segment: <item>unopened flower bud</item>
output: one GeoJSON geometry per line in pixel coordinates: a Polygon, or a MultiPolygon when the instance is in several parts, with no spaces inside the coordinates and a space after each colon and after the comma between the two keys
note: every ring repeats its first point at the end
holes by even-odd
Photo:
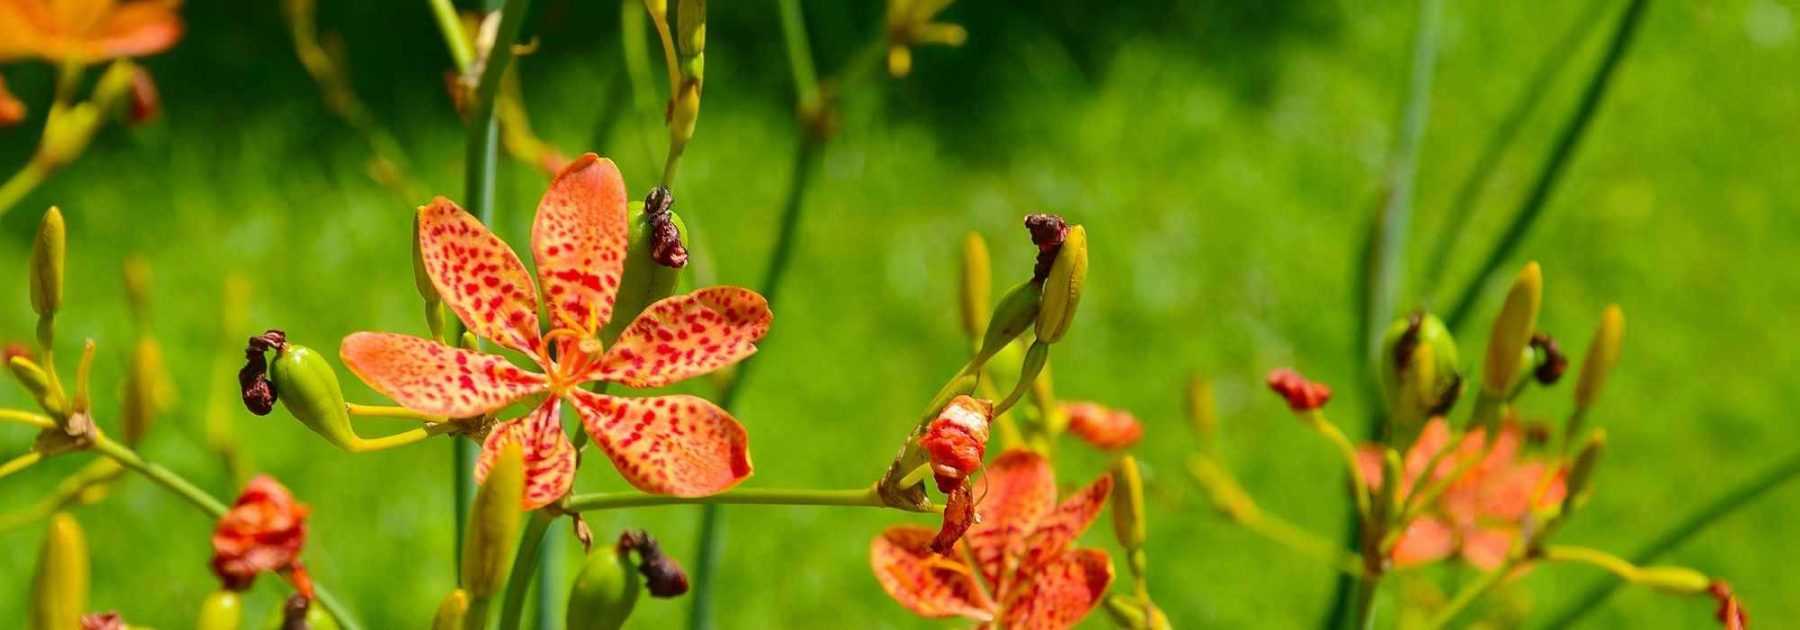
{"type": "Polygon", "coordinates": [[[1116,482],[1113,486],[1111,502],[1115,533],[1120,544],[1127,550],[1136,550],[1142,547],[1147,539],[1147,531],[1142,476],[1134,457],[1126,454],[1114,467],[1114,477],[1116,482]]]}
{"type": "Polygon", "coordinates": [[[30,287],[30,298],[34,310],[40,318],[52,318],[61,307],[63,296],[66,252],[66,226],[61,211],[56,207],[51,207],[43,217],[35,238],[29,265],[30,287]]]}
{"type": "Polygon", "coordinates": [[[1487,347],[1483,376],[1484,394],[1493,399],[1503,399],[1507,394],[1522,361],[1522,357],[1535,326],[1541,302],[1542,279],[1540,266],[1535,262],[1528,262],[1516,278],[1507,295],[1500,314],[1495,320],[1487,347]]]}
{"type": "Polygon", "coordinates": [[[19,382],[33,397],[42,409],[53,416],[60,417],[68,413],[67,402],[51,383],[49,376],[35,361],[25,356],[13,356],[8,362],[7,366],[19,382]]]}
{"type": "MultiPolygon", "coordinates": [[[[434,613],[431,630],[463,630],[465,623],[465,619],[469,611],[470,601],[468,594],[462,589],[458,588],[452,590],[444,599],[434,613]]],[[[569,628],[578,628],[571,615],[569,628]]]]}
{"type": "Polygon", "coordinates": [[[1534,357],[1533,376],[1541,385],[1553,385],[1558,381],[1566,370],[1568,361],[1555,340],[1546,333],[1538,332],[1532,336],[1529,345],[1534,357]]]}
{"type": "Polygon", "coordinates": [[[1186,396],[1188,419],[1203,449],[1211,449],[1216,438],[1217,426],[1216,405],[1211,381],[1197,374],[1190,378],[1186,396]]]}
{"type": "Polygon", "coordinates": [[[1059,341],[1068,331],[1080,301],[1088,268],[1087,242],[1085,228],[1078,225],[1070,228],[1051,268],[1044,280],[1042,307],[1036,321],[1036,336],[1040,342],[1050,344],[1059,341]]]}
{"type": "Polygon", "coordinates": [[[518,442],[507,442],[480,487],[471,507],[462,556],[462,587],[475,599],[489,598],[499,593],[513,560],[523,514],[520,509],[524,487],[523,457],[518,442]]]}
{"type": "Polygon", "coordinates": [[[978,233],[970,232],[963,240],[960,291],[961,323],[966,334],[972,338],[979,338],[986,327],[991,293],[991,264],[988,249],[984,239],[978,233]]]}
{"type": "Polygon", "coordinates": [[[166,379],[160,344],[154,338],[144,337],[139,339],[129,359],[130,363],[126,377],[120,411],[125,444],[137,444],[149,429],[164,403],[166,379]]]}
{"type": "Polygon", "coordinates": [[[1575,390],[1576,405],[1578,409],[1587,409],[1602,389],[1610,372],[1616,364],[1619,358],[1624,330],[1624,318],[1621,309],[1616,305],[1609,305],[1604,311],[1584,360],[1575,390]]]}
{"type": "Polygon", "coordinates": [[[939,491],[946,493],[962,485],[966,478],[980,468],[989,436],[989,426],[993,413],[993,403],[964,395],[955,397],[927,426],[925,434],[919,439],[919,446],[928,453],[939,491]]]}
{"type": "Polygon", "coordinates": [[[80,525],[73,517],[65,513],[58,513],[52,517],[41,549],[37,571],[32,583],[31,599],[28,608],[28,628],[35,630],[65,630],[77,626],[87,608],[89,592],[89,556],[84,534],[80,525]]]}
{"type": "Polygon", "coordinates": [[[1008,345],[1034,323],[1039,316],[1042,299],[1042,288],[1039,283],[1027,281],[1015,287],[1002,297],[989,320],[975,363],[982,363],[1008,345]]]}
{"type": "Polygon", "coordinates": [[[1430,416],[1443,414],[1453,405],[1460,392],[1462,382],[1458,369],[1459,357],[1454,338],[1439,318],[1429,313],[1416,312],[1393,323],[1385,333],[1378,377],[1396,437],[1396,443],[1409,443],[1430,416]]]}
{"type": "Polygon", "coordinates": [[[569,593],[565,621],[568,630],[616,630],[621,627],[632,612],[642,589],[640,579],[631,573],[628,555],[629,549],[617,546],[603,546],[590,551],[569,593]]]}
{"type": "Polygon", "coordinates": [[[1318,409],[1328,402],[1332,393],[1328,385],[1310,381],[1294,370],[1287,368],[1278,368],[1268,374],[1266,381],[1271,390],[1283,397],[1293,412],[1305,412],[1318,409]]]}
{"type": "Polygon", "coordinates": [[[129,105],[127,121],[132,126],[142,125],[155,119],[161,113],[161,102],[155,82],[147,70],[140,66],[134,66],[129,91],[129,105]]]}
{"type": "Polygon", "coordinates": [[[645,586],[653,597],[662,598],[676,597],[686,593],[689,587],[687,576],[676,561],[671,557],[664,554],[656,540],[643,530],[622,532],[618,545],[619,549],[630,549],[637,552],[639,559],[639,572],[645,579],[645,586]]]}
{"type": "Polygon", "coordinates": [[[196,630],[238,630],[241,626],[243,613],[241,597],[236,591],[221,589],[208,595],[202,602],[195,626],[196,630]]]}
{"type": "Polygon", "coordinates": [[[1596,466],[1605,449],[1606,435],[1605,430],[1596,430],[1576,457],[1567,476],[1565,497],[1563,502],[1562,513],[1567,514],[1571,513],[1586,501],[1591,492],[1592,477],[1596,466]]]}
{"type": "Polygon", "coordinates": [[[679,0],[675,5],[674,20],[677,52],[680,58],[680,72],[684,78],[700,79],[703,75],[703,69],[697,64],[704,54],[706,30],[706,0],[679,0]]]}

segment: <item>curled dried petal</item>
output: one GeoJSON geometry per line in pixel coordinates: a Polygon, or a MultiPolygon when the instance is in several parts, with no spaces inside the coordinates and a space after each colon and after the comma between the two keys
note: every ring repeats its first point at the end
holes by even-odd
{"type": "Polygon", "coordinates": [[[1273,391],[1282,396],[1293,411],[1300,412],[1316,410],[1328,402],[1332,393],[1328,385],[1310,381],[1296,371],[1288,368],[1279,368],[1270,372],[1267,378],[1267,384],[1273,391]]]}
{"type": "MultiPolygon", "coordinates": [[[[248,589],[257,575],[263,572],[290,571],[299,576],[305,575],[297,561],[306,537],[306,518],[311,508],[294,499],[284,486],[270,476],[264,475],[252,479],[217,525],[212,538],[213,555],[211,568],[229,590],[248,589]]],[[[294,580],[306,596],[311,597],[309,584],[301,577],[294,580]]]]}
{"type": "Polygon", "coordinates": [[[953,399],[927,427],[926,433],[919,439],[919,446],[928,453],[939,490],[948,493],[963,485],[965,480],[980,467],[985,453],[993,407],[992,403],[963,395],[953,399]]]}
{"type": "Polygon", "coordinates": [[[652,596],[660,598],[676,597],[686,593],[689,587],[688,579],[678,562],[661,550],[659,543],[644,530],[629,530],[621,534],[618,545],[621,550],[627,549],[636,551],[640,557],[639,571],[646,579],[646,586],[652,596]]]}
{"type": "Polygon", "coordinates": [[[942,525],[931,544],[932,551],[940,555],[951,555],[956,544],[970,527],[979,521],[979,517],[975,510],[975,503],[969,485],[966,482],[947,491],[946,507],[942,525]]]}

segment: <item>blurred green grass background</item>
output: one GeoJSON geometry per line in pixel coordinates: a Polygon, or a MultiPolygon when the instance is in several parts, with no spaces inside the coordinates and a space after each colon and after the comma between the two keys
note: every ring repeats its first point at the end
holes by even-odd
{"type": "MultiPolygon", "coordinates": [[[[1181,471],[1192,442],[1181,415],[1181,383],[1195,371],[1216,380],[1227,460],[1265,507],[1335,537],[1347,505],[1330,447],[1297,425],[1259,383],[1268,368],[1291,365],[1340,386],[1335,418],[1358,434],[1353,283],[1360,241],[1392,143],[1410,56],[1413,3],[1150,1],[1117,6],[958,3],[945,14],[971,30],[967,47],[918,50],[913,77],[846,93],[844,125],[809,193],[795,263],[737,416],[751,429],[756,487],[857,487],[879,475],[920,406],[964,357],[953,302],[959,239],[969,229],[989,237],[1000,279],[1026,274],[1031,254],[1018,220],[1027,211],[1057,211],[1090,228],[1094,272],[1075,330],[1055,354],[1059,394],[1130,408],[1148,423],[1138,450],[1150,476],[1152,593],[1180,627],[1312,627],[1330,601],[1332,574],[1324,566],[1223,523],[1181,471]]],[[[1795,448],[1800,345],[1787,318],[1800,307],[1800,135],[1794,2],[1784,0],[1656,2],[1592,130],[1517,260],[1541,260],[1547,275],[1542,327],[1579,352],[1605,303],[1621,303],[1628,317],[1625,357],[1592,423],[1610,430],[1611,445],[1593,502],[1558,540],[1629,552],[1669,520],[1795,448]]],[[[223,497],[236,491],[200,433],[211,368],[224,339],[254,331],[219,329],[219,286],[229,270],[254,279],[252,328],[283,327],[293,339],[326,350],[352,330],[422,331],[407,247],[410,200],[370,180],[366,144],[327,111],[296,60],[274,4],[195,0],[184,7],[192,31],[174,51],[148,60],[165,98],[165,118],[145,130],[104,132],[87,155],[0,221],[1,287],[17,293],[0,312],[0,340],[32,336],[23,265],[39,212],[60,204],[70,223],[69,307],[58,323],[66,370],[84,336],[98,340],[98,417],[112,428],[131,330],[118,273],[123,257],[140,254],[155,268],[154,330],[165,345],[179,397],[142,450],[223,497]]],[[[315,508],[306,561],[372,628],[420,627],[452,582],[449,450],[442,442],[358,457],[341,454],[278,412],[267,419],[238,414],[243,449],[315,508]]],[[[675,191],[701,259],[720,283],[754,284],[764,268],[797,134],[772,1],[712,6],[705,108],[675,191]]],[[[867,542],[887,524],[923,520],[883,510],[728,507],[719,610],[722,627],[932,627],[888,600],[868,572],[867,542]]],[[[1537,62],[1585,3],[1519,5],[1448,2],[1401,307],[1448,299],[1419,293],[1422,260],[1464,173],[1537,62]]],[[[593,149],[619,161],[635,196],[656,178],[662,130],[628,110],[613,4],[557,2],[539,11],[542,48],[519,65],[537,131],[569,153],[593,149]]],[[[414,175],[436,193],[461,196],[462,131],[441,89],[448,61],[424,3],[325,3],[319,24],[343,37],[357,88],[406,149],[414,175]]],[[[157,488],[131,477],[105,503],[77,510],[94,550],[94,606],[158,628],[184,628],[214,582],[206,569],[208,521],[157,488]]],[[[1666,558],[1730,579],[1758,621],[1800,618],[1799,545],[1787,533],[1800,493],[1789,486],[1722,522],[1666,558]]],[[[1528,182],[1617,13],[1609,9],[1501,168],[1448,277],[1459,286],[1528,182]]],[[[830,72],[878,33],[879,2],[808,3],[820,70],[830,72]]],[[[1705,627],[1709,604],[1627,589],[1587,620],[1590,627],[1705,627]]],[[[598,537],[644,526],[691,564],[697,508],[672,507],[590,514],[598,537]]],[[[0,626],[20,619],[41,526],[0,532],[0,626]]],[[[51,76],[41,64],[5,67],[6,82],[35,108],[31,125],[0,131],[0,166],[21,164],[34,143],[51,76]]],[[[1583,568],[1543,567],[1500,598],[1546,613],[1597,575],[1583,568]]],[[[521,242],[544,179],[509,161],[500,175],[500,234],[521,242]]],[[[78,454],[49,462],[0,483],[0,507],[23,508],[90,457],[78,454]]],[[[1065,486],[1093,478],[1107,460],[1070,443],[1058,468],[1065,486]]],[[[684,618],[685,600],[642,602],[635,627],[670,627],[684,618]]],[[[1491,287],[1463,337],[1465,362],[1478,355],[1499,288],[1491,287]]],[[[1527,396],[1528,414],[1560,418],[1570,406],[1567,386],[1527,396]]],[[[577,483],[583,491],[623,487],[607,465],[592,464],[577,483]]],[[[22,452],[31,434],[0,428],[0,454],[22,452]]],[[[251,602],[258,611],[276,605],[279,589],[265,578],[251,602]]],[[[11,386],[0,389],[0,407],[30,404],[11,386]]],[[[1104,525],[1083,544],[1115,549],[1104,525]]]]}

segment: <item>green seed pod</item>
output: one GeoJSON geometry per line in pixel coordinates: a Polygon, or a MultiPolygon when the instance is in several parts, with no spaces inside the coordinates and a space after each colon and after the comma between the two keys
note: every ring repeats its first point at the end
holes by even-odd
{"type": "Polygon", "coordinates": [[[1079,304],[1088,268],[1088,255],[1085,228],[1079,225],[1069,227],[1066,238],[1044,282],[1042,306],[1036,321],[1036,336],[1043,343],[1056,343],[1066,334],[1079,304]]]}
{"type": "Polygon", "coordinates": [[[628,553],[614,546],[602,545],[589,553],[571,589],[566,610],[566,627],[571,630],[615,630],[621,627],[631,613],[642,589],[641,581],[629,563],[628,553]]]}
{"type": "Polygon", "coordinates": [[[1605,309],[1583,362],[1580,375],[1575,390],[1576,407],[1584,410],[1589,408],[1604,385],[1608,375],[1618,361],[1624,332],[1624,318],[1621,309],[1616,305],[1610,305],[1605,309]]]}
{"type": "MultiPolygon", "coordinates": [[[[616,339],[638,314],[651,304],[675,294],[684,267],[672,267],[658,262],[652,254],[652,229],[645,217],[644,203],[634,201],[629,204],[628,229],[628,248],[612,319],[603,329],[601,339],[609,343],[616,339]]],[[[689,232],[680,216],[671,209],[667,214],[682,242],[686,242],[689,232]]]]}
{"type": "Polygon", "coordinates": [[[49,375],[35,362],[25,356],[15,356],[8,363],[8,367],[19,382],[33,397],[42,409],[51,415],[59,418],[65,416],[68,412],[67,402],[51,381],[49,375]]]}
{"type": "Polygon", "coordinates": [[[1394,434],[1392,443],[1403,446],[1409,444],[1432,414],[1445,412],[1459,394],[1462,382],[1458,371],[1459,355],[1453,336],[1440,319],[1428,313],[1419,313],[1395,321],[1385,332],[1380,359],[1379,378],[1394,434]]]}
{"type": "Polygon", "coordinates": [[[35,630],[65,630],[78,627],[81,616],[87,611],[89,591],[89,556],[82,528],[73,517],[65,513],[58,513],[52,517],[40,555],[37,571],[32,584],[32,593],[28,613],[28,628],[35,630]]]}
{"type": "Polygon", "coordinates": [[[473,599],[487,599],[499,593],[512,563],[522,518],[521,506],[524,483],[522,453],[517,443],[513,441],[504,448],[473,501],[463,549],[461,570],[462,586],[473,599]]]}
{"type": "Polygon", "coordinates": [[[1531,336],[1535,329],[1541,303],[1542,279],[1540,266],[1535,261],[1527,263],[1515,280],[1494,323],[1486,351],[1483,375],[1483,393],[1493,399],[1504,399],[1517,376],[1518,370],[1531,336]]]}
{"type": "Polygon", "coordinates": [[[269,367],[269,378],[273,382],[278,399],[291,415],[335,446],[354,452],[360,450],[362,440],[354,433],[338,378],[331,364],[324,356],[305,346],[290,342],[277,349],[275,358],[269,367]]]}
{"type": "Polygon", "coordinates": [[[1114,480],[1111,501],[1115,533],[1119,542],[1127,550],[1138,550],[1147,541],[1147,527],[1145,515],[1142,476],[1134,457],[1127,455],[1122,457],[1114,467],[1114,480]]]}
{"type": "Polygon", "coordinates": [[[978,233],[970,232],[963,241],[960,293],[961,320],[964,331],[971,339],[979,339],[986,327],[991,291],[991,263],[988,249],[984,239],[978,233]]]}
{"type": "Polygon", "coordinates": [[[460,630],[464,627],[465,619],[470,609],[470,601],[467,592],[459,588],[450,592],[436,610],[431,626],[431,630],[460,630]]]}
{"type": "Polygon", "coordinates": [[[1026,330],[1038,317],[1042,300],[1042,287],[1035,283],[1028,281],[1015,287],[1002,297],[989,320],[982,344],[974,363],[983,364],[1026,330]]]}
{"type": "Polygon", "coordinates": [[[202,603],[195,627],[199,630],[236,630],[240,629],[243,614],[241,598],[237,592],[222,589],[209,594],[202,603]]]}
{"type": "Polygon", "coordinates": [[[681,70],[684,78],[697,79],[702,75],[698,68],[690,68],[689,65],[704,54],[706,29],[706,0],[680,0],[676,3],[675,22],[676,45],[682,66],[681,70]]]}
{"type": "Polygon", "coordinates": [[[66,227],[62,214],[58,208],[53,206],[44,215],[35,238],[29,265],[30,297],[33,308],[40,318],[52,318],[61,307],[63,296],[66,250],[66,227]]]}
{"type": "Polygon", "coordinates": [[[165,398],[165,376],[162,353],[159,342],[149,337],[141,337],[131,355],[129,369],[125,381],[120,413],[124,442],[129,445],[136,445],[148,430],[161,408],[165,398]]]}

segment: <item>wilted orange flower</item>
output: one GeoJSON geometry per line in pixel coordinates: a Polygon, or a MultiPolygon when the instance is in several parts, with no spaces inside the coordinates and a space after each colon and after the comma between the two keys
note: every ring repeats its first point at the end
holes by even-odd
{"type": "Polygon", "coordinates": [[[1270,372],[1267,377],[1267,385],[1275,392],[1284,398],[1292,411],[1299,412],[1316,410],[1328,402],[1332,393],[1328,385],[1308,380],[1298,372],[1289,368],[1278,368],[1270,372]]]}
{"type": "Polygon", "coordinates": [[[978,508],[983,519],[968,530],[958,553],[938,554],[931,550],[933,533],[929,528],[907,525],[890,528],[871,543],[871,566],[883,589],[905,607],[926,618],[965,617],[985,624],[999,620],[1003,627],[1056,630],[1073,626],[1101,600],[1114,575],[1110,558],[1101,550],[1069,548],[1070,543],[1093,522],[1112,488],[1112,477],[1105,476],[1057,504],[1054,474],[1047,458],[1026,449],[1004,452],[988,469],[988,489],[978,508]]]}
{"type": "Polygon", "coordinates": [[[563,400],[574,406],[590,436],[628,482],[645,492],[698,497],[729,489],[752,473],[745,430],[730,414],[707,400],[687,395],[629,398],[593,393],[579,386],[597,380],[638,388],[662,387],[730,365],[752,354],[773,320],[766,300],[752,290],[718,286],[664,299],[645,308],[608,349],[595,336],[611,318],[628,246],[627,198],[622,176],[612,162],[589,153],[575,160],[552,181],[535,214],[531,246],[550,321],[548,333],[539,333],[539,290],[516,254],[478,220],[442,196],[418,212],[419,254],[435,289],[473,333],[528,356],[543,372],[525,371],[499,355],[461,349],[406,335],[360,332],[345,338],[339,351],[347,366],[372,388],[411,409],[456,419],[490,414],[528,396],[549,394],[526,418],[497,425],[486,438],[475,472],[482,480],[505,443],[519,442],[526,462],[525,509],[536,509],[559,499],[570,490],[577,464],[575,449],[562,430],[559,411],[563,400]]]}
{"type": "Polygon", "coordinates": [[[925,435],[920,438],[918,445],[928,453],[939,490],[948,493],[979,468],[984,457],[986,443],[989,437],[989,424],[993,411],[993,403],[964,395],[954,398],[927,427],[925,435]]]}
{"type": "Polygon", "coordinates": [[[1068,417],[1070,431],[1083,440],[1100,449],[1111,450],[1125,449],[1135,444],[1143,435],[1142,423],[1129,411],[1113,409],[1091,402],[1071,402],[1062,405],[1062,410],[1068,417]]]}
{"type": "MultiPolygon", "coordinates": [[[[1517,535],[1522,522],[1531,511],[1560,505],[1566,494],[1565,470],[1525,458],[1520,452],[1523,431],[1515,424],[1504,425],[1490,453],[1447,487],[1434,506],[1428,506],[1425,514],[1406,526],[1391,555],[1398,566],[1410,566],[1434,562],[1456,553],[1473,565],[1489,571],[1501,566],[1517,535]],[[1554,475],[1546,484],[1545,475],[1554,475]]],[[[1401,496],[1411,491],[1436,453],[1450,444],[1450,428],[1441,417],[1430,420],[1404,458],[1404,480],[1398,489],[1401,496]]],[[[1452,453],[1442,457],[1431,479],[1442,479],[1471,459],[1481,456],[1487,447],[1483,430],[1470,431],[1452,453]]],[[[1374,489],[1382,483],[1382,446],[1366,445],[1357,452],[1363,476],[1374,489]]]]}
{"type": "Polygon", "coordinates": [[[82,63],[92,63],[113,58],[149,55],[166,50],[180,38],[184,27],[176,11],[180,3],[175,0],[137,0],[120,3],[113,0],[0,0],[0,61],[31,57],[82,63]]]}
{"type": "Polygon", "coordinates": [[[311,508],[296,501],[284,486],[270,476],[260,475],[250,481],[229,510],[219,521],[212,538],[213,549],[212,568],[227,589],[247,590],[261,572],[281,572],[305,597],[312,598],[311,583],[298,558],[306,537],[306,518],[311,508]]]}

